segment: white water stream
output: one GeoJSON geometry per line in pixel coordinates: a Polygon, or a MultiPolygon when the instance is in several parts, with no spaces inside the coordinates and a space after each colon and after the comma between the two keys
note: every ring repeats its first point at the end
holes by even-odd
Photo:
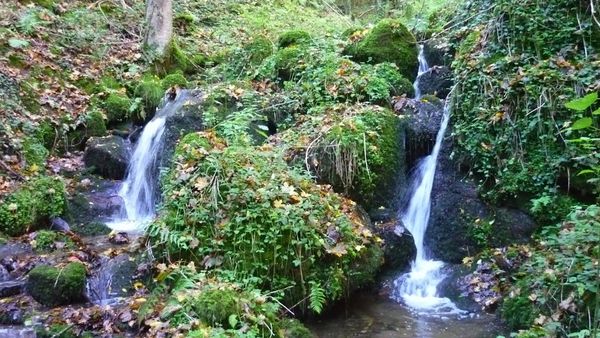
{"type": "Polygon", "coordinates": [[[118,232],[142,232],[155,216],[155,210],[158,194],[157,187],[160,155],[163,147],[166,119],[184,105],[190,95],[189,91],[180,90],[174,100],[164,100],[162,107],[158,110],[153,118],[144,128],[136,144],[131,158],[126,177],[119,191],[119,195],[123,200],[123,211],[111,222],[106,225],[118,232]]]}
{"type": "MultiPolygon", "coordinates": [[[[404,225],[412,234],[417,251],[416,258],[412,264],[410,272],[400,277],[394,282],[395,286],[394,299],[403,302],[413,309],[419,312],[440,315],[460,314],[464,312],[457,308],[450,299],[438,296],[437,288],[441,281],[446,277],[442,270],[444,263],[427,257],[424,239],[429,220],[431,204],[431,197],[438,157],[451,114],[447,103],[443,112],[443,117],[432,153],[421,160],[413,174],[408,207],[400,213],[400,217],[404,225]]],[[[423,53],[423,46],[419,47],[419,73],[414,84],[416,100],[420,98],[419,81],[421,75],[429,69],[423,53]]]]}

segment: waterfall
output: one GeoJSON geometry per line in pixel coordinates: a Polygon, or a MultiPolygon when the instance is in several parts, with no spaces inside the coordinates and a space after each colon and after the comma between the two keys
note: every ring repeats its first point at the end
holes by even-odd
{"type": "MultiPolygon", "coordinates": [[[[447,298],[438,297],[437,286],[446,277],[442,270],[444,262],[428,259],[424,245],[424,238],[429,220],[431,204],[431,197],[438,157],[449,121],[450,110],[447,102],[443,112],[443,117],[432,153],[421,160],[418,164],[411,181],[410,199],[407,208],[401,212],[400,217],[404,225],[412,234],[417,251],[415,260],[411,266],[411,271],[397,279],[394,283],[395,289],[392,296],[395,300],[403,302],[412,308],[418,311],[441,315],[448,314],[458,314],[463,313],[447,298]]],[[[421,93],[418,89],[420,76],[429,69],[423,53],[423,46],[419,47],[419,74],[414,84],[416,99],[420,98],[421,93]]]]}
{"type": "Polygon", "coordinates": [[[415,99],[420,99],[422,95],[419,86],[419,82],[421,75],[429,70],[429,66],[424,55],[424,47],[423,45],[419,45],[418,64],[419,62],[418,73],[418,74],[413,86],[415,94],[415,99]]]}
{"type": "Polygon", "coordinates": [[[119,191],[119,195],[123,200],[123,210],[108,226],[117,231],[134,232],[142,230],[153,219],[158,195],[157,187],[158,183],[159,163],[164,141],[165,126],[167,118],[182,107],[190,96],[190,92],[186,90],[179,90],[176,97],[163,99],[162,105],[157,111],[154,117],[144,128],[135,146],[128,169],[126,177],[119,191]]]}

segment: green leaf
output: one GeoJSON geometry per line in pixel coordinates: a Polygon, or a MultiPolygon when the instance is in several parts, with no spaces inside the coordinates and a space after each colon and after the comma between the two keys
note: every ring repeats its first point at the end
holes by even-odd
{"type": "Polygon", "coordinates": [[[585,96],[582,98],[573,100],[565,104],[565,107],[569,109],[579,111],[583,111],[587,109],[598,100],[598,93],[594,92],[585,96]]]}
{"type": "Polygon", "coordinates": [[[589,169],[584,169],[586,170],[582,170],[577,173],[577,176],[589,174],[594,174],[595,172],[593,170],[589,169]]]}
{"type": "Polygon", "coordinates": [[[12,38],[8,40],[8,42],[9,46],[16,49],[21,49],[25,48],[29,46],[29,42],[28,41],[14,38],[12,38]]]}
{"type": "Polygon", "coordinates": [[[600,108],[598,109],[593,112],[592,111],[592,115],[600,115],[600,108]]]}
{"type": "Polygon", "coordinates": [[[234,314],[233,314],[228,317],[228,321],[232,329],[236,327],[238,323],[237,316],[234,314]]]}
{"type": "Polygon", "coordinates": [[[569,128],[572,130],[578,130],[585,129],[591,126],[592,124],[592,118],[588,117],[584,117],[586,118],[582,118],[574,122],[572,126],[569,128]]]}

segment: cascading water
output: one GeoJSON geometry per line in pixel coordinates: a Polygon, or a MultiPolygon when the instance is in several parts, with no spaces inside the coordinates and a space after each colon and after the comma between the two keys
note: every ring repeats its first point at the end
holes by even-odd
{"type": "Polygon", "coordinates": [[[129,166],[126,178],[121,187],[119,195],[123,200],[124,205],[122,213],[112,222],[107,225],[114,230],[124,232],[134,232],[143,230],[155,215],[155,207],[158,193],[157,189],[158,163],[164,140],[166,119],[183,106],[190,96],[190,91],[184,90],[179,90],[176,97],[172,99],[165,99],[161,107],[150,122],[144,128],[134,149],[129,166]]]}
{"type": "MultiPolygon", "coordinates": [[[[437,293],[437,286],[446,277],[442,271],[443,262],[429,259],[425,251],[424,238],[429,220],[431,204],[431,196],[438,158],[444,136],[449,122],[450,110],[447,103],[443,112],[443,117],[432,153],[421,160],[413,174],[410,199],[407,208],[401,213],[400,217],[404,225],[412,234],[417,251],[416,257],[408,274],[402,276],[395,281],[395,289],[392,296],[395,300],[403,302],[417,311],[439,315],[463,313],[447,298],[439,297],[437,293]]],[[[420,99],[419,80],[420,76],[429,69],[423,53],[423,46],[419,47],[419,73],[414,84],[416,99],[420,99]]]]}

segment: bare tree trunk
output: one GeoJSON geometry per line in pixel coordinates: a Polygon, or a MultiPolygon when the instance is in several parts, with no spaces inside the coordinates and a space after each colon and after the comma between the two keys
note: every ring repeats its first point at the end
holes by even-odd
{"type": "Polygon", "coordinates": [[[164,56],[171,42],[173,31],[173,21],[172,0],[147,0],[146,5],[146,30],[144,42],[146,46],[155,52],[160,57],[164,56]]]}

